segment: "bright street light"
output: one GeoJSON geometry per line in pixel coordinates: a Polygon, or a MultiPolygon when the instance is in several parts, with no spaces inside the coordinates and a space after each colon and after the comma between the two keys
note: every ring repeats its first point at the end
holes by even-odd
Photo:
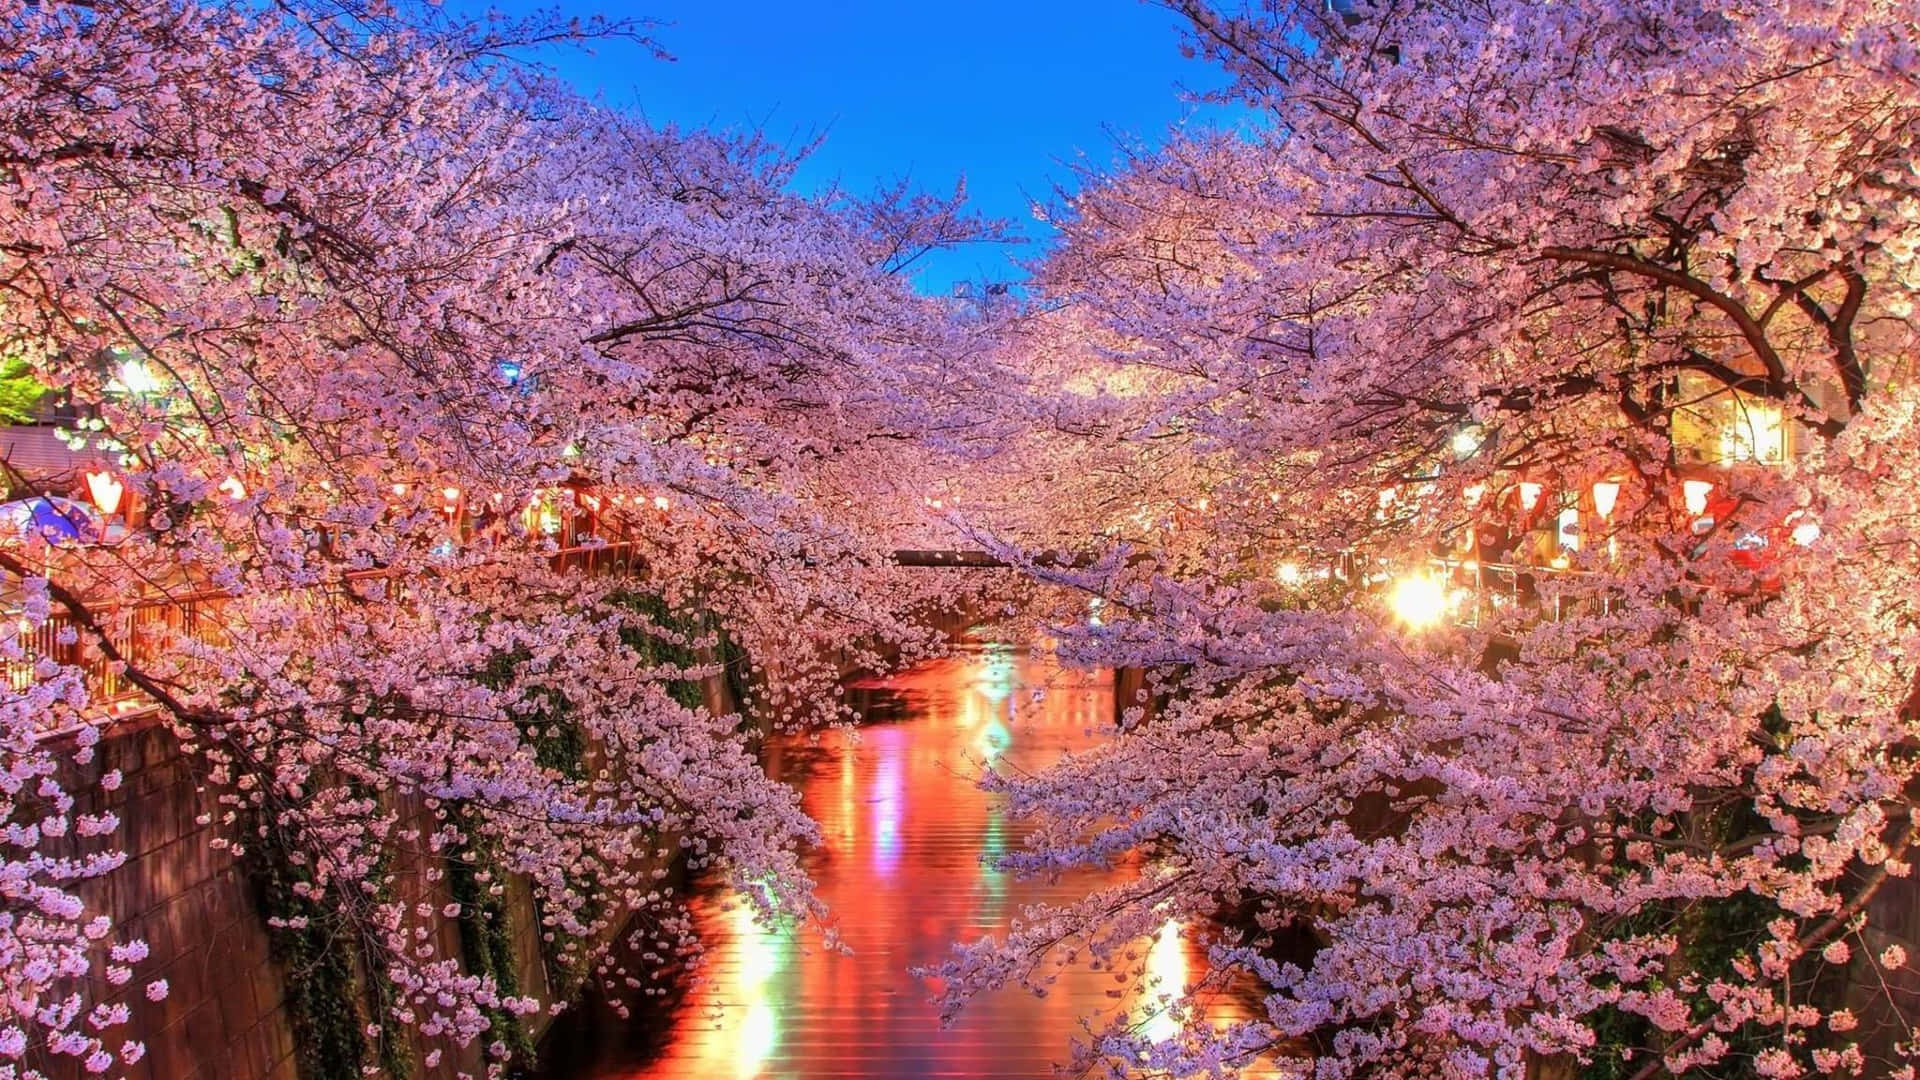
{"type": "Polygon", "coordinates": [[[1411,629],[1420,630],[1439,624],[1447,614],[1447,594],[1443,583],[1427,573],[1414,573],[1402,577],[1395,583],[1388,597],[1389,606],[1396,618],[1411,629]]]}

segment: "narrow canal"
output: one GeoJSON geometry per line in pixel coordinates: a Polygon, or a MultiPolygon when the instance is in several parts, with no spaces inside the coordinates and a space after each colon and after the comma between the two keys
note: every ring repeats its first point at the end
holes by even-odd
{"type": "MultiPolygon", "coordinates": [[[[562,1035],[555,1074],[608,1080],[762,1080],[976,1078],[1023,1080],[1051,1077],[1086,1014],[1149,1006],[1111,999],[1112,976],[1078,971],[1061,980],[1043,1000],[1012,989],[975,1002],[955,1027],[942,1030],[927,986],[908,969],[945,958],[952,943],[1002,931],[1026,902],[1069,899],[1100,880],[1086,875],[1053,883],[1015,878],[991,868],[991,858],[1020,844],[1022,830],[974,781],[985,761],[1037,769],[1100,738],[1112,723],[1110,679],[1067,673],[1002,647],[991,647],[854,688],[856,704],[869,720],[854,739],[831,733],[814,745],[794,739],[769,747],[768,768],[799,789],[825,840],[808,862],[852,955],[825,952],[812,931],[763,930],[727,895],[700,894],[694,916],[710,948],[703,979],[655,1025],[613,1025],[562,1035]]],[[[1170,990],[1200,969],[1200,953],[1171,923],[1151,945],[1148,969],[1170,990]]]]}

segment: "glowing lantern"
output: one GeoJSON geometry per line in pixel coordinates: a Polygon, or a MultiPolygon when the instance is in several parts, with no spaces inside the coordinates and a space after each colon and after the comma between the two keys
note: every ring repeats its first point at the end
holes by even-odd
{"type": "Polygon", "coordinates": [[[1608,480],[1594,483],[1592,491],[1596,512],[1604,520],[1608,519],[1616,506],[1621,487],[1620,482],[1608,480]]]}
{"type": "Polygon", "coordinates": [[[1522,482],[1519,486],[1519,495],[1523,511],[1532,512],[1538,504],[1544,490],[1542,484],[1535,482],[1522,482]]]}
{"type": "Polygon", "coordinates": [[[103,470],[86,472],[84,476],[89,496],[95,505],[104,513],[110,515],[115,513],[119,507],[124,493],[124,486],[112,473],[103,470]]]}
{"type": "Polygon", "coordinates": [[[653,500],[653,504],[656,509],[662,511],[667,511],[670,507],[671,503],[665,496],[656,496],[653,500]]]}
{"type": "Polygon", "coordinates": [[[1694,515],[1705,514],[1708,498],[1714,486],[1711,482],[1698,480],[1683,481],[1683,497],[1687,512],[1694,515]]]}
{"type": "Polygon", "coordinates": [[[1471,457],[1478,451],[1484,440],[1484,435],[1478,428],[1469,426],[1460,430],[1452,436],[1451,447],[1458,458],[1465,459],[1471,457]]]}
{"type": "Polygon", "coordinates": [[[534,515],[534,522],[539,531],[546,535],[556,535],[562,527],[562,521],[557,509],[550,497],[536,495],[529,508],[534,515]]]}
{"type": "Polygon", "coordinates": [[[1790,535],[1792,542],[1798,546],[1809,547],[1821,537],[1821,529],[1818,523],[1804,511],[1799,511],[1789,517],[1787,521],[1792,522],[1798,519],[1798,523],[1793,525],[1790,535]]]}
{"type": "Polygon", "coordinates": [[[395,496],[403,496],[407,494],[408,486],[404,483],[394,483],[391,488],[392,492],[395,496]]]}
{"type": "Polygon", "coordinates": [[[1289,562],[1278,565],[1276,576],[1281,583],[1289,585],[1298,585],[1302,579],[1301,571],[1298,565],[1294,563],[1289,562]]]}
{"type": "Polygon", "coordinates": [[[1564,550],[1578,550],[1580,546],[1579,510],[1568,506],[1559,513],[1557,521],[1558,542],[1564,550]]]}
{"type": "Polygon", "coordinates": [[[1396,582],[1388,598],[1389,606],[1396,617],[1410,629],[1419,630],[1438,624],[1445,616],[1447,611],[1447,597],[1445,588],[1441,582],[1426,574],[1412,574],[1401,578],[1396,582]]]}
{"type": "Polygon", "coordinates": [[[229,476],[220,484],[218,489],[227,494],[236,501],[246,498],[247,491],[243,483],[236,476],[229,476]]]}

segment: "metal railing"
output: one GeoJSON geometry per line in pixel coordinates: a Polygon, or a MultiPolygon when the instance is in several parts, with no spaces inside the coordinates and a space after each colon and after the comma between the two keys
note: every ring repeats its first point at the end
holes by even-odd
{"type": "Polygon", "coordinates": [[[1541,587],[1555,581],[1572,581],[1597,578],[1592,572],[1560,567],[1502,563],[1482,563],[1471,560],[1437,558],[1430,560],[1430,570],[1449,588],[1450,619],[1462,625],[1477,627],[1504,611],[1525,611],[1533,618],[1555,623],[1570,618],[1611,612],[1616,600],[1610,592],[1569,597],[1564,590],[1541,587]]]}

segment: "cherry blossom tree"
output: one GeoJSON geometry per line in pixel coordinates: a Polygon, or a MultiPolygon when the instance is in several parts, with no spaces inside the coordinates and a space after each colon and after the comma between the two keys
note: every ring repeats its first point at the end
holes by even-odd
{"type": "MultiPolygon", "coordinates": [[[[114,543],[0,549],[0,565],[22,589],[21,629],[5,640],[11,669],[31,674],[0,706],[7,850],[0,896],[0,1070],[12,1077],[46,1055],[79,1057],[96,1074],[138,1059],[138,1044],[113,1041],[127,1006],[94,1013],[80,988],[117,933],[77,888],[118,865],[113,821],[74,816],[62,763],[86,760],[105,729],[83,668],[106,669],[157,707],[225,806],[223,844],[239,858],[267,849],[289,865],[292,901],[345,927],[362,964],[390,987],[372,1033],[411,1029],[431,1047],[494,1043],[489,1068],[502,1069],[498,1019],[536,1007],[437,950],[431,920],[463,914],[424,901],[476,850],[532,886],[551,934],[611,978],[635,975],[602,958],[613,932],[635,919],[642,949],[669,958],[687,943],[659,869],[677,854],[720,866],[771,910],[814,911],[795,852],[814,835],[792,792],[761,772],[742,717],[718,714],[686,688],[718,670],[721,632],[763,675],[749,703],[765,721],[793,726],[837,717],[835,648],[872,664],[938,646],[916,619],[946,598],[889,563],[886,536],[923,511],[921,484],[975,436],[956,420],[984,390],[963,362],[978,337],[914,294],[900,272],[922,248],[989,231],[959,205],[896,188],[869,198],[788,194],[793,158],[753,137],[662,129],[579,102],[512,58],[530,45],[640,32],[631,24],[468,23],[381,8],[99,3],[0,3],[0,349],[77,405],[139,516],[114,543]],[[196,611],[197,624],[156,648],[129,650],[113,613],[134,599],[196,611]],[[597,524],[569,555],[543,526],[569,517],[597,524]],[[90,837],[85,858],[54,857],[47,837],[90,837]],[[72,656],[35,650],[53,628],[72,656]]],[[[144,946],[113,944],[107,982],[126,983],[144,946]]]]}
{"type": "Polygon", "coordinates": [[[1141,876],[962,950],[941,971],[952,1006],[989,987],[1044,984],[1076,957],[1138,973],[1142,939],[1171,919],[1214,925],[1210,973],[1172,1006],[1186,1025],[1168,1041],[1127,1020],[1094,1032],[1079,1056],[1097,1074],[1199,1075],[1265,1057],[1317,1077],[1912,1075],[1905,1003],[1838,989],[1898,980],[1906,957],[1873,923],[1910,873],[1916,759],[1914,482],[1920,471],[1913,356],[1920,42],[1898,3],[1440,1],[1180,3],[1194,49],[1226,67],[1245,121],[1233,132],[1182,135],[1075,196],[1040,280],[1047,303],[1008,339],[1019,361],[1062,385],[1013,459],[1032,483],[1068,476],[1077,498],[996,519],[1011,553],[1095,536],[1087,567],[1034,571],[1105,602],[1096,626],[1074,600],[1062,647],[1079,662],[1151,668],[1160,693],[1131,707],[1115,740],[1044,775],[993,780],[1041,829],[1015,865],[1036,872],[1140,858],[1141,876]],[[1263,1017],[1223,1028],[1205,1021],[1204,996],[1250,982],[1266,997],[1263,1017]]]}

